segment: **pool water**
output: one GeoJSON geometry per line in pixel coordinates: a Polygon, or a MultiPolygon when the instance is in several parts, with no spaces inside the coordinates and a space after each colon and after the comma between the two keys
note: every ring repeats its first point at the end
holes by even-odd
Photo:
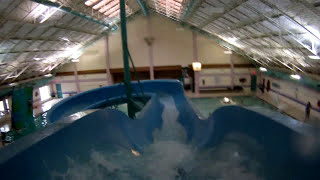
{"type": "Polygon", "coordinates": [[[89,159],[85,159],[81,157],[75,159],[69,158],[69,164],[65,172],[51,172],[51,178],[55,180],[66,179],[71,180],[108,179],[123,180],[127,179],[146,180],[157,180],[161,179],[166,180],[226,179],[251,180],[264,179],[264,166],[265,154],[263,148],[254,139],[242,134],[230,134],[218,145],[214,147],[206,149],[200,149],[187,142],[187,137],[185,129],[177,121],[179,113],[172,97],[168,96],[162,96],[159,101],[165,106],[162,115],[163,121],[162,128],[158,129],[153,132],[154,143],[144,146],[142,151],[104,144],[97,147],[92,148],[89,159]]]}
{"type": "MultiPolygon", "coordinates": [[[[202,116],[206,118],[210,116],[214,111],[220,107],[231,105],[229,104],[223,103],[223,97],[217,97],[213,98],[192,98],[190,99],[192,103],[200,113],[202,116]]],[[[272,110],[278,110],[273,106],[254,96],[234,96],[232,97],[228,97],[231,101],[235,103],[236,105],[244,107],[258,106],[264,108],[272,110]]]]}

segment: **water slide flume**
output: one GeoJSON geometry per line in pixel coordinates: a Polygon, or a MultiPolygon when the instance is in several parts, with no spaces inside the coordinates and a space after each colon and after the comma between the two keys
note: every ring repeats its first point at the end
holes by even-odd
{"type": "MultiPolygon", "coordinates": [[[[107,108],[100,109],[73,122],[40,140],[33,140],[28,136],[1,150],[0,155],[6,154],[8,158],[0,158],[0,172],[4,179],[51,179],[54,171],[58,177],[69,176],[75,171],[90,165],[92,172],[109,172],[105,176],[116,179],[128,172],[132,173],[129,179],[137,179],[141,178],[140,170],[145,171],[150,180],[161,176],[161,179],[196,179],[211,172],[212,178],[227,178],[222,172],[238,172],[239,168],[250,167],[255,163],[244,159],[255,158],[254,154],[259,151],[259,166],[244,174],[240,171],[239,177],[260,177],[267,179],[319,179],[319,175],[316,171],[320,164],[320,149],[317,131],[310,132],[310,127],[307,134],[303,134],[303,126],[293,125],[288,126],[261,114],[238,106],[226,106],[218,109],[207,119],[202,119],[192,106],[186,97],[180,82],[172,80],[158,80],[141,82],[145,93],[150,99],[134,121],[119,110],[107,108]],[[102,149],[107,150],[110,157],[106,158],[98,152],[102,149]],[[78,162],[82,165],[70,167],[70,162],[78,162]],[[222,169],[220,165],[231,159],[230,163],[222,169]],[[263,169],[263,174],[257,170],[254,175],[250,174],[256,169],[263,169]],[[222,152],[224,159],[219,159],[222,152]],[[26,143],[30,145],[22,148],[26,143]],[[21,148],[18,152],[13,150],[21,148]],[[10,156],[10,152],[16,153],[10,156]],[[242,165],[246,162],[250,165],[242,165]]],[[[115,85],[96,89],[78,94],[63,100],[52,108],[48,114],[49,121],[55,125],[74,113],[96,108],[109,102],[114,102],[123,98],[126,91],[122,84],[115,85]]],[[[132,82],[132,87],[138,91],[138,84],[132,82]]],[[[42,134],[52,131],[49,126],[42,134]]]]}

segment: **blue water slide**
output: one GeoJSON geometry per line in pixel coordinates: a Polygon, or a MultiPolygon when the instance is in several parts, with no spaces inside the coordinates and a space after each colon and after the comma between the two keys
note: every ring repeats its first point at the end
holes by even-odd
{"type": "MultiPolygon", "coordinates": [[[[143,154],[143,147],[153,142],[152,132],[156,129],[161,129],[163,120],[162,115],[164,108],[158,98],[163,94],[171,96],[174,100],[178,113],[178,122],[185,128],[187,135],[187,141],[200,149],[216,146],[230,133],[242,133],[253,138],[265,148],[267,159],[265,168],[270,172],[266,179],[285,179],[288,174],[292,174],[292,179],[320,179],[320,175],[316,171],[320,164],[320,147],[316,129],[308,134],[301,133],[304,126],[290,126],[264,115],[238,106],[226,106],[218,109],[207,119],[203,119],[193,107],[186,97],[180,82],[172,80],[158,80],[156,81],[143,81],[142,85],[145,94],[150,97],[148,102],[139,114],[135,120],[131,119],[124,113],[114,109],[106,108],[100,109],[73,122],[57,128],[58,123],[65,122],[64,118],[78,112],[98,107],[124,98],[125,88],[123,84],[118,84],[81,93],[63,100],[52,108],[48,114],[48,120],[53,124],[41,131],[20,139],[14,143],[0,150],[0,173],[2,179],[50,179],[50,172],[55,171],[64,173],[67,169],[69,158],[76,159],[81,157],[83,161],[87,161],[91,150],[103,144],[119,148],[132,149],[143,154]],[[40,134],[44,138],[35,138],[40,134]]],[[[132,84],[135,91],[139,92],[139,86],[136,82],[132,84]]]]}

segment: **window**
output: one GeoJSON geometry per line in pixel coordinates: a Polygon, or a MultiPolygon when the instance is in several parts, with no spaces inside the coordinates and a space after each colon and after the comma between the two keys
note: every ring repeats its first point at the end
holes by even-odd
{"type": "Polygon", "coordinates": [[[47,100],[51,98],[49,86],[44,86],[39,88],[40,96],[41,101],[43,101],[47,100]]]}
{"type": "Polygon", "coordinates": [[[9,110],[9,106],[8,99],[4,99],[6,100],[0,101],[0,109],[1,115],[4,115],[4,112],[7,112],[9,110]]]}
{"type": "Polygon", "coordinates": [[[0,101],[0,111],[5,111],[4,104],[4,102],[2,101],[0,101]]]}

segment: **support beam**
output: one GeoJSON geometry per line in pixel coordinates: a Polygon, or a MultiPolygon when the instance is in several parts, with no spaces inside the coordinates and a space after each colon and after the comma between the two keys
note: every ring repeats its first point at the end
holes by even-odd
{"type": "MultiPolygon", "coordinates": [[[[240,38],[239,40],[257,39],[269,37],[279,37],[288,36],[292,35],[291,33],[283,32],[271,32],[266,34],[260,35],[253,35],[249,37],[240,38]]],[[[294,33],[293,35],[302,35],[307,33],[294,33]]]]}
{"type": "MultiPolygon", "coordinates": [[[[193,48],[193,60],[194,62],[198,62],[199,61],[198,56],[198,48],[197,39],[197,35],[195,31],[192,32],[193,48]]],[[[199,84],[200,78],[199,80],[200,75],[200,72],[198,71],[194,71],[194,77],[195,93],[197,95],[199,95],[200,91],[199,84]]]]}
{"type": "Polygon", "coordinates": [[[15,37],[0,37],[0,40],[13,40],[20,41],[18,40],[25,41],[40,41],[53,42],[57,42],[74,43],[82,43],[79,41],[68,41],[61,39],[57,39],[49,37],[50,38],[45,37],[47,38],[37,37],[19,37],[13,36],[15,37]]]}
{"type": "Polygon", "coordinates": [[[302,47],[290,47],[292,46],[282,47],[268,46],[252,46],[252,48],[259,49],[288,49],[297,50],[306,49],[302,47]]]}
{"type": "Polygon", "coordinates": [[[233,54],[230,54],[230,69],[231,73],[230,71],[231,81],[231,88],[233,91],[234,87],[234,80],[235,82],[234,78],[235,80],[234,66],[233,58],[233,54]]]}
{"type": "Polygon", "coordinates": [[[135,116],[134,109],[133,111],[132,92],[131,81],[130,72],[129,59],[129,55],[127,41],[127,32],[126,21],[126,17],[125,0],[120,0],[120,10],[121,32],[122,46],[123,54],[124,74],[124,80],[126,91],[127,102],[128,114],[130,118],[134,118],[135,116]]]}
{"type": "Polygon", "coordinates": [[[107,83],[108,85],[112,85],[113,83],[113,79],[112,75],[110,71],[110,59],[109,44],[109,36],[106,36],[105,41],[105,48],[106,64],[106,69],[107,79],[107,83]]]}
{"type": "Polygon", "coordinates": [[[193,13],[199,8],[202,3],[202,1],[198,0],[193,0],[187,5],[186,10],[181,20],[182,22],[186,22],[189,18],[190,17],[192,17],[193,13]]]}
{"type": "MultiPolygon", "coordinates": [[[[271,18],[262,13],[254,7],[250,6],[251,5],[246,5],[246,9],[247,8],[253,12],[259,15],[261,15],[265,17],[270,23],[277,27],[282,31],[284,31],[288,33],[291,38],[297,42],[305,47],[305,49],[309,50],[312,53],[316,55],[316,53],[311,49],[304,45],[303,44],[302,42],[295,37],[294,36],[295,34],[291,32],[291,31],[286,28],[283,27],[278,23],[273,20],[273,18],[271,18]]],[[[281,63],[287,67],[292,70],[293,69],[289,67],[289,66],[284,63],[281,63]]]]}
{"type": "Polygon", "coordinates": [[[149,65],[150,79],[153,80],[154,80],[154,64],[153,47],[153,41],[152,32],[151,21],[150,17],[148,17],[147,22],[147,29],[149,38],[147,39],[150,40],[146,43],[148,43],[149,57],[149,65]]]}
{"type": "Polygon", "coordinates": [[[80,87],[78,75],[77,64],[76,63],[72,63],[73,65],[74,71],[75,83],[76,85],[77,93],[80,93],[81,92],[80,87]]]}
{"type": "Polygon", "coordinates": [[[193,60],[196,61],[194,62],[199,61],[198,56],[198,49],[197,38],[197,34],[194,30],[192,33],[193,47],[193,60]]]}
{"type": "Polygon", "coordinates": [[[33,108],[32,104],[33,98],[33,88],[31,87],[27,87],[16,90],[13,91],[12,100],[12,124],[14,129],[22,129],[29,130],[34,127],[33,120],[33,108]]]}
{"type": "Polygon", "coordinates": [[[261,2],[265,4],[271,8],[274,9],[278,10],[279,12],[290,18],[293,22],[297,24],[304,29],[313,36],[317,39],[320,40],[320,36],[319,38],[315,33],[311,31],[302,24],[296,20],[295,21],[294,17],[290,16],[289,14],[285,12],[277,6],[272,3],[271,3],[266,0],[258,0],[261,2]]]}
{"type": "MultiPolygon", "coordinates": [[[[243,23],[238,24],[233,27],[229,28],[231,29],[226,29],[217,33],[218,34],[232,32],[230,31],[236,30],[242,28],[246,26],[252,25],[257,23],[262,22],[266,20],[268,20],[268,18],[264,17],[260,17],[255,20],[248,21],[243,23]]],[[[281,14],[274,14],[276,15],[271,15],[271,18],[278,18],[282,16],[281,14]]]]}
{"type": "Polygon", "coordinates": [[[137,0],[138,3],[142,11],[145,16],[149,16],[149,12],[147,7],[144,1],[142,0],[137,0]]]}
{"type": "Polygon", "coordinates": [[[236,1],[237,3],[225,10],[224,13],[219,14],[221,15],[216,15],[214,14],[205,22],[199,26],[200,29],[204,27],[214,21],[220,18],[221,17],[222,17],[226,14],[242,5],[244,3],[248,1],[249,0],[240,0],[236,1]]]}
{"type": "Polygon", "coordinates": [[[68,7],[60,5],[59,3],[54,2],[47,0],[31,0],[34,2],[48,6],[58,8],[63,11],[70,14],[80,17],[86,20],[94,22],[103,26],[109,27],[109,24],[106,23],[102,21],[98,20],[83,13],[75,11],[68,7]]]}

